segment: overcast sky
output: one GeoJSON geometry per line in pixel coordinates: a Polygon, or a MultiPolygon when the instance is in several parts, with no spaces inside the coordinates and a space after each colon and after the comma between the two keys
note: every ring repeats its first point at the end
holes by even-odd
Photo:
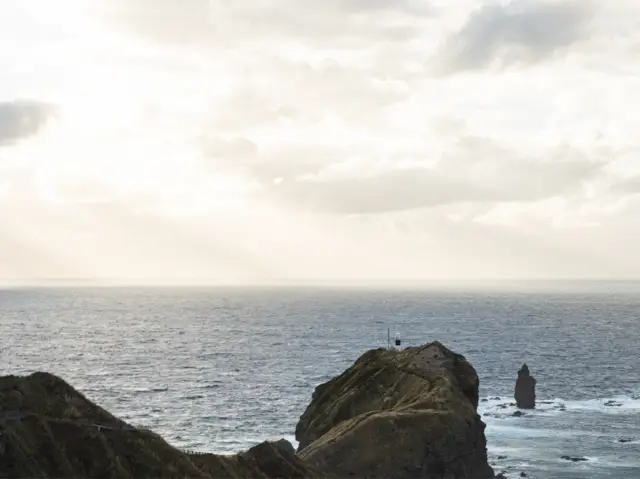
{"type": "Polygon", "coordinates": [[[260,282],[274,279],[567,278],[640,278],[640,5],[637,0],[322,0],[19,0],[0,2],[0,278],[119,278],[133,280],[260,282]]]}

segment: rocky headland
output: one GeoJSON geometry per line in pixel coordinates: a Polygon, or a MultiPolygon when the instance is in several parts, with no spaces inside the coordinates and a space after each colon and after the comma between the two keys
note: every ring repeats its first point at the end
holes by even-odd
{"type": "Polygon", "coordinates": [[[24,377],[9,376],[0,378],[0,477],[11,478],[159,478],[271,478],[318,477],[296,455],[291,445],[286,446],[281,443],[262,443],[247,451],[233,456],[209,454],[188,454],[173,447],[152,431],[132,426],[120,420],[90,401],[60,378],[46,373],[37,373],[24,377]]]}
{"type": "Polygon", "coordinates": [[[0,477],[70,478],[75,477],[111,478],[277,478],[357,477],[380,478],[491,478],[495,476],[488,462],[483,423],[477,413],[479,380],[475,370],[464,357],[436,342],[424,346],[397,351],[381,349],[368,351],[341,375],[317,387],[296,428],[296,437],[300,444],[297,453],[287,441],[265,442],[237,455],[190,454],[173,447],[152,431],[132,426],[112,415],[89,400],[60,378],[46,373],[37,373],[24,377],[0,377],[0,477]]]}
{"type": "Polygon", "coordinates": [[[494,474],[487,461],[485,426],[477,413],[479,379],[474,369],[464,357],[451,351],[440,343],[436,342],[425,346],[397,351],[380,349],[367,352],[350,368],[334,379],[317,387],[310,403],[296,427],[296,438],[299,442],[299,455],[305,462],[325,474],[341,476],[398,478],[413,477],[492,478],[494,474]]]}

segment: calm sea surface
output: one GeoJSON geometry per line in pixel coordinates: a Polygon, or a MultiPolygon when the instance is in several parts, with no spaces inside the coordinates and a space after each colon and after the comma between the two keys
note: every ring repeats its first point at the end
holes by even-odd
{"type": "Polygon", "coordinates": [[[367,349],[386,345],[388,327],[400,333],[408,346],[439,340],[471,360],[481,379],[481,413],[487,425],[488,448],[496,472],[505,471],[515,478],[522,470],[537,478],[640,478],[640,283],[538,283],[480,288],[370,289],[343,288],[104,288],[0,289],[0,374],[24,374],[42,369],[61,376],[100,405],[129,422],[155,430],[176,446],[202,451],[235,452],[266,439],[292,438],[296,422],[310,400],[314,387],[343,371],[367,349]],[[526,361],[538,381],[539,410],[519,418],[512,415],[511,401],[517,370],[526,361]],[[589,460],[577,463],[560,459],[562,455],[581,456],[589,460]]]}

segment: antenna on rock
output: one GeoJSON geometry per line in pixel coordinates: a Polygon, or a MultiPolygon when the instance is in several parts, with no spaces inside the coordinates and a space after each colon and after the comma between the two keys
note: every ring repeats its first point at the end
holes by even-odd
{"type": "Polygon", "coordinates": [[[388,332],[387,345],[387,349],[391,349],[391,345],[390,332],[390,328],[388,328],[388,332]]]}

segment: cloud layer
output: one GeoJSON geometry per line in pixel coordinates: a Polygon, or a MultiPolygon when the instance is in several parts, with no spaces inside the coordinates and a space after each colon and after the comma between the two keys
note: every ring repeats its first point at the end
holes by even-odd
{"type": "Polygon", "coordinates": [[[640,113],[632,106],[640,102],[638,6],[634,0],[607,3],[569,0],[458,1],[430,0],[334,0],[306,5],[294,0],[60,0],[25,0],[21,7],[0,5],[9,27],[0,32],[1,103],[0,112],[0,239],[11,251],[0,256],[0,276],[69,276],[204,279],[245,282],[282,278],[638,277],[640,261],[623,254],[639,237],[640,113]],[[22,45],[18,57],[9,41],[22,45]]]}

